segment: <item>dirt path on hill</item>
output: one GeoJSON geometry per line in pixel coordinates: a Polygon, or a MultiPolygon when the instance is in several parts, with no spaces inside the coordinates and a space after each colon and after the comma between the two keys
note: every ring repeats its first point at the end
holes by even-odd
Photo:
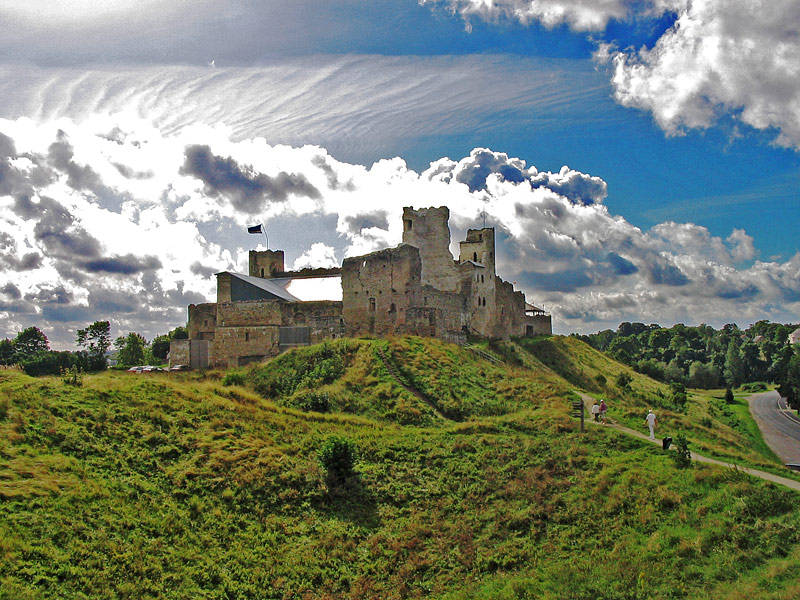
{"type": "MultiPolygon", "coordinates": [[[[734,468],[738,470],[762,479],[788,487],[800,492],[800,482],[755,469],[706,457],[692,451],[691,456],[693,461],[704,463],[712,464],[729,468],[734,468]]],[[[612,428],[632,436],[637,437],[650,443],[662,446],[662,440],[657,438],[654,440],[650,440],[647,435],[641,432],[616,424],[609,423],[605,426],[600,423],[595,423],[591,419],[587,419],[586,422],[595,426],[612,428]]],[[[595,399],[591,396],[577,391],[576,392],[583,400],[585,406],[591,406],[595,399]]],[[[644,424],[644,417],[642,421],[644,424]]]]}

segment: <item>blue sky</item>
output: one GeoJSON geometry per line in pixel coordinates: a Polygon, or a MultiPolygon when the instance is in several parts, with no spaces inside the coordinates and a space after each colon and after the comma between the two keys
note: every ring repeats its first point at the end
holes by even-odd
{"type": "Polygon", "coordinates": [[[69,347],[76,329],[95,319],[110,318],[117,334],[136,330],[150,337],[184,322],[186,303],[214,300],[214,271],[244,268],[247,251],[259,241],[243,232],[247,224],[264,221],[272,246],[286,249],[288,264],[334,265],[346,257],[398,243],[401,206],[450,205],[454,242],[483,217],[500,231],[499,273],[553,312],[556,332],[593,331],[628,321],[746,326],[762,318],[800,322],[800,256],[798,252],[800,149],[800,1],[564,0],[300,1],[296,2],[112,0],[99,7],[89,0],[44,4],[9,0],[0,12],[0,257],[0,337],[32,324],[42,327],[57,346],[69,347]],[[190,159],[204,156],[205,171],[190,159]]]}

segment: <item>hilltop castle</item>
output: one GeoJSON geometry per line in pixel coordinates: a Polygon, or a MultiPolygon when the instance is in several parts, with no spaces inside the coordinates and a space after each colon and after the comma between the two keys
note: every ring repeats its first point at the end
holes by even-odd
{"type": "Polygon", "coordinates": [[[450,252],[449,208],[444,207],[415,210],[407,206],[403,211],[403,241],[399,246],[344,260],[341,268],[285,271],[283,251],[250,251],[248,275],[227,272],[217,273],[217,302],[188,306],[188,339],[171,342],[170,365],[185,364],[194,368],[239,366],[274,356],[287,349],[344,336],[406,334],[434,337],[456,343],[464,343],[468,333],[490,338],[551,334],[551,316],[526,302],[524,294],[495,274],[495,228],[470,229],[461,244],[457,262],[450,252]]]}

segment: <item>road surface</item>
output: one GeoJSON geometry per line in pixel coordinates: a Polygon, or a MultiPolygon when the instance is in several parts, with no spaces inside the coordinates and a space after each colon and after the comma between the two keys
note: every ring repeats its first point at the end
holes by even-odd
{"type": "Polygon", "coordinates": [[[766,443],[784,463],[800,464],[800,420],[793,412],[788,410],[785,404],[776,391],[772,391],[753,395],[748,398],[750,411],[760,429],[766,443]]]}

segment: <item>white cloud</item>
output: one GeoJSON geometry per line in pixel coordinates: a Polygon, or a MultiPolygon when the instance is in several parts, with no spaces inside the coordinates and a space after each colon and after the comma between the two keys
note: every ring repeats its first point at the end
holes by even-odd
{"type": "Polygon", "coordinates": [[[771,0],[767,2],[736,0],[721,2],[714,0],[695,0],[682,10],[674,27],[665,33],[652,49],[616,52],[613,57],[615,98],[622,104],[651,111],[658,124],[670,135],[679,135],[687,129],[711,127],[722,115],[729,115],[758,130],[777,130],[776,144],[798,148],[800,144],[800,40],[798,34],[800,7],[798,0],[771,0]]]}
{"type": "Polygon", "coordinates": [[[537,19],[546,27],[551,28],[565,23],[577,31],[596,31],[604,29],[610,19],[622,19],[628,14],[628,7],[633,3],[629,0],[574,0],[570,1],[558,0],[420,0],[420,4],[448,4],[450,10],[461,15],[466,21],[472,16],[487,20],[495,20],[501,17],[518,20],[525,25],[537,19]]]}
{"type": "Polygon", "coordinates": [[[484,55],[456,57],[317,56],[282,60],[256,68],[142,67],[135,68],[49,69],[26,66],[0,66],[0,117],[14,118],[25,116],[38,123],[65,117],[79,123],[106,118],[112,131],[109,115],[130,123],[145,121],[160,134],[174,135],[199,123],[226,123],[216,132],[228,131],[234,140],[243,141],[263,136],[272,144],[313,144],[325,147],[331,154],[357,163],[400,153],[420,137],[465,134],[493,127],[536,125],[540,130],[563,114],[583,115],[590,120],[603,118],[592,108],[607,98],[607,84],[591,65],[567,60],[543,60],[484,55]]]}
{"type": "Polygon", "coordinates": [[[262,137],[235,141],[222,129],[196,128],[165,135],[155,128],[134,136],[135,127],[123,118],[118,122],[75,123],[65,120],[36,126],[28,120],[0,121],[0,131],[13,141],[18,156],[1,159],[0,221],[0,319],[8,336],[27,324],[39,325],[61,345],[69,345],[73,330],[97,319],[110,318],[117,331],[137,330],[150,337],[184,322],[186,305],[214,298],[213,272],[245,269],[248,247],[253,241],[244,228],[258,221],[296,250],[287,253],[287,263],[296,267],[337,265],[341,259],[400,243],[402,207],[450,206],[453,251],[468,227],[494,226],[498,233],[498,273],[553,312],[558,332],[589,331],[623,321],[690,322],[765,318],[788,321],[800,311],[800,254],[786,263],[751,261],[758,253],[749,234],[737,228],[724,240],[695,224],[664,222],[644,232],[601,204],[607,188],[602,179],[566,168],[552,174],[504,153],[482,148],[459,160],[441,158],[420,174],[395,157],[366,166],[341,162],[317,146],[292,147],[269,144],[262,137]],[[221,157],[228,174],[254,183],[283,172],[295,174],[319,193],[313,198],[292,191],[277,201],[267,192],[260,213],[237,211],[232,189],[214,178],[215,196],[208,196],[201,172],[181,172],[188,148],[208,145],[210,155],[221,157]]]}

